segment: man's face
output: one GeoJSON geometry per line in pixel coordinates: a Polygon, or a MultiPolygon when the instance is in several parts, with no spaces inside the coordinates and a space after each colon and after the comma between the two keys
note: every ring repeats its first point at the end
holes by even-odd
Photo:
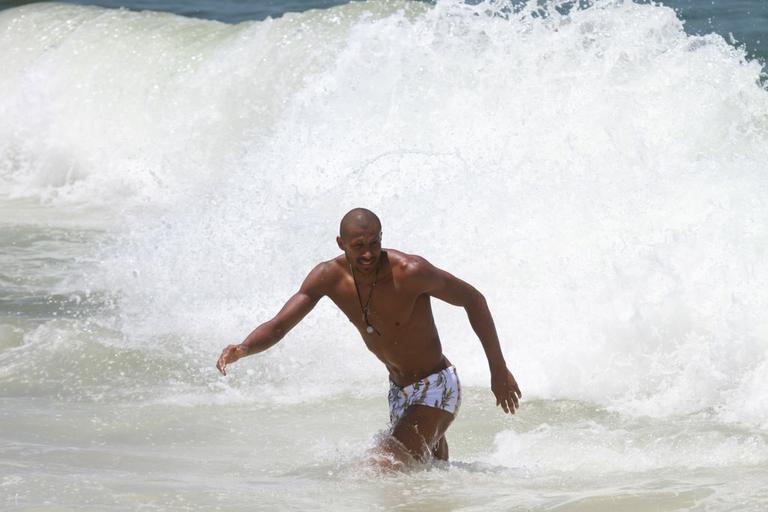
{"type": "Polygon", "coordinates": [[[378,227],[368,228],[369,229],[355,227],[347,231],[343,237],[338,237],[337,242],[341,250],[343,250],[349,263],[353,266],[356,272],[363,274],[369,274],[375,272],[381,255],[381,232],[378,227]]]}

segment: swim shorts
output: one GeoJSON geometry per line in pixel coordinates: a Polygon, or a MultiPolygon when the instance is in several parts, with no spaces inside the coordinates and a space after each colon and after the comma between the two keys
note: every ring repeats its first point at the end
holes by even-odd
{"type": "Polygon", "coordinates": [[[409,407],[413,405],[422,405],[440,409],[456,415],[460,406],[461,396],[461,388],[455,367],[451,366],[404,387],[400,387],[391,381],[388,398],[390,410],[390,423],[393,428],[409,407]]]}

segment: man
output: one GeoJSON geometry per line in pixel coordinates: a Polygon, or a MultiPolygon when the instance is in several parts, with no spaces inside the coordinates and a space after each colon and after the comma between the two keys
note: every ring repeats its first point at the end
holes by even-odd
{"type": "Polygon", "coordinates": [[[511,372],[507,369],[490,312],[483,296],[472,286],[431,264],[421,257],[381,247],[381,225],[377,216],[369,210],[356,207],[342,218],[337,243],[343,254],[314,268],[305,279],[298,292],[291,297],[275,317],[253,330],[240,345],[230,345],[224,349],[217,363],[220,372],[226,376],[226,366],[245,356],[264,351],[278,342],[309,313],[322,297],[327,296],[339,307],[358,330],[368,348],[388,368],[391,387],[389,395],[391,434],[379,448],[395,468],[415,460],[423,462],[432,457],[448,460],[448,445],[444,434],[458,412],[461,391],[456,371],[444,355],[431,310],[431,296],[465,308],[471,325],[481,342],[490,366],[492,392],[505,413],[514,413],[519,406],[520,390],[511,372]]]}

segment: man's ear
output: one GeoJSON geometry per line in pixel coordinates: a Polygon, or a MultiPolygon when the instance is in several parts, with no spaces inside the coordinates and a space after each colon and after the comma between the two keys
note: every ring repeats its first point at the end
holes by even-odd
{"type": "Polygon", "coordinates": [[[345,251],[344,246],[343,239],[339,236],[337,236],[336,239],[338,247],[343,251],[345,251]]]}

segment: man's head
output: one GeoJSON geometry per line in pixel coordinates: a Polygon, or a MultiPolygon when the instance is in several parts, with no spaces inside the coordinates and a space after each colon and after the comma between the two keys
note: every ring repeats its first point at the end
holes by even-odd
{"type": "Polygon", "coordinates": [[[344,215],[341,221],[337,241],[338,246],[345,254],[348,261],[357,272],[365,274],[375,272],[381,253],[381,224],[379,218],[372,211],[362,208],[355,208],[344,215]]]}

